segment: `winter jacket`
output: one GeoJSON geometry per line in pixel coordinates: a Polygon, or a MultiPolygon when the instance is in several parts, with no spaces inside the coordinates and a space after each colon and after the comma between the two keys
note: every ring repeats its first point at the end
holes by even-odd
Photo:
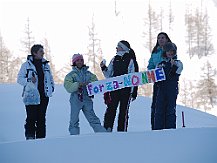
{"type": "Polygon", "coordinates": [[[67,74],[64,80],[64,86],[67,92],[70,93],[71,93],[71,98],[74,98],[75,96],[76,100],[79,93],[80,92],[82,92],[83,98],[86,99],[90,100],[90,97],[88,97],[88,93],[85,85],[84,87],[83,85],[82,90],[79,90],[79,83],[90,83],[98,80],[96,76],[97,75],[95,75],[89,71],[88,70],[89,67],[88,66],[84,66],[80,69],[79,69],[75,66],[73,66],[71,72],[67,74]]]}
{"type": "Polygon", "coordinates": [[[166,76],[166,80],[161,81],[156,83],[158,84],[156,99],[155,102],[154,118],[154,122],[153,129],[157,130],[161,129],[165,129],[176,128],[176,102],[178,94],[178,83],[179,77],[183,69],[183,65],[181,61],[177,60],[175,60],[175,64],[171,65],[170,59],[166,59],[157,65],[159,66],[157,67],[163,67],[166,76]]]}
{"type": "Polygon", "coordinates": [[[159,47],[158,46],[157,51],[156,53],[152,53],[151,55],[151,59],[150,57],[149,62],[147,68],[148,70],[155,69],[158,64],[164,60],[162,57],[163,50],[161,50],[163,49],[159,47]]]}
{"type": "Polygon", "coordinates": [[[163,67],[166,77],[166,81],[161,81],[163,82],[161,83],[166,82],[173,80],[178,81],[179,79],[179,77],[183,69],[183,65],[181,61],[179,60],[175,60],[175,63],[172,67],[170,60],[171,59],[165,59],[165,60],[160,63],[159,63],[157,67],[163,67]]]}
{"type": "MultiPolygon", "coordinates": [[[[138,72],[138,64],[136,60],[132,57],[132,55],[123,51],[119,51],[115,57],[114,56],[107,68],[106,66],[102,67],[102,69],[103,73],[106,78],[114,77],[130,73],[137,72],[138,72]]],[[[135,98],[137,97],[137,93],[138,87],[132,87],[131,92],[133,98],[135,98]]]]}
{"type": "Polygon", "coordinates": [[[64,80],[64,86],[67,92],[71,93],[70,100],[71,109],[70,120],[69,131],[71,135],[76,135],[80,134],[79,120],[79,116],[80,110],[82,110],[87,120],[92,128],[93,128],[94,132],[106,132],[105,128],[101,125],[100,120],[96,115],[93,109],[93,103],[92,99],[88,95],[87,90],[85,85],[81,88],[79,87],[79,83],[88,83],[96,81],[97,79],[96,75],[92,74],[88,69],[89,68],[88,66],[84,66],[80,69],[79,69],[75,66],[73,66],[71,72],[67,74],[64,80]]]}
{"type": "MultiPolygon", "coordinates": [[[[38,77],[37,73],[36,68],[33,63],[33,57],[34,56],[30,55],[27,57],[27,61],[22,64],[20,70],[18,74],[17,80],[18,81],[16,82],[25,87],[26,86],[28,81],[30,81],[33,76],[37,77],[36,78],[36,82],[35,84],[37,87],[38,89],[38,77]]],[[[50,67],[48,64],[49,61],[48,61],[43,58],[42,61],[42,67],[44,74],[44,93],[46,97],[51,97],[53,92],[54,92],[54,82],[53,77],[51,72],[50,67]]]]}
{"type": "Polygon", "coordinates": [[[118,54],[113,58],[108,66],[109,67],[102,67],[102,70],[105,77],[108,78],[122,75],[135,72],[135,68],[133,58],[132,60],[131,55],[128,54],[130,53],[120,53],[118,54]]]}

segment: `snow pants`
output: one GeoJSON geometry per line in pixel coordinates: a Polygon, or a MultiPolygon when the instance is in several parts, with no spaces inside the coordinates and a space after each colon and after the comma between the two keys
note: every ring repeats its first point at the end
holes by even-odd
{"type": "Polygon", "coordinates": [[[159,85],[156,98],[156,103],[154,117],[154,130],[167,129],[176,128],[176,101],[178,93],[178,82],[176,81],[172,81],[170,82],[163,82],[159,85]]]}
{"type": "Polygon", "coordinates": [[[46,112],[49,100],[49,98],[47,97],[41,97],[39,105],[26,105],[26,116],[27,114],[26,120],[25,127],[24,125],[25,131],[25,135],[26,139],[44,138],[45,138],[46,134],[46,112]]]}
{"type": "Polygon", "coordinates": [[[104,126],[107,130],[109,129],[112,131],[116,115],[116,112],[119,104],[119,111],[118,122],[117,131],[127,131],[128,121],[128,115],[130,103],[130,99],[131,95],[130,94],[131,88],[124,88],[122,89],[110,92],[111,99],[111,103],[107,105],[107,108],[104,117],[104,126]]]}
{"type": "Polygon", "coordinates": [[[106,129],[101,125],[100,120],[96,115],[93,109],[93,103],[91,99],[86,99],[90,97],[84,97],[86,98],[82,101],[84,102],[79,101],[75,96],[71,96],[70,100],[71,108],[70,120],[69,129],[70,135],[76,135],[80,134],[79,120],[79,116],[80,110],[82,110],[87,120],[92,128],[93,128],[94,132],[106,132],[106,129]]]}
{"type": "Polygon", "coordinates": [[[153,131],[154,127],[154,117],[156,104],[156,100],[158,89],[158,83],[154,83],[153,88],[152,105],[151,103],[151,128],[153,131]]]}

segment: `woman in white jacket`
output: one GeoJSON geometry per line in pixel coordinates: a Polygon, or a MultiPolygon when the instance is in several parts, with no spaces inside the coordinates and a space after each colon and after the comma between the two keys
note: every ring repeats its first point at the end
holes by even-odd
{"type": "Polygon", "coordinates": [[[44,50],[42,45],[38,44],[32,46],[31,51],[31,55],[28,55],[27,60],[25,63],[23,63],[18,74],[17,81],[20,85],[24,86],[23,94],[27,93],[27,89],[25,89],[27,85],[27,83],[31,82],[35,85],[38,90],[39,94],[37,94],[41,97],[37,97],[40,99],[39,104],[34,103],[30,104],[24,102],[26,109],[26,115],[27,113],[25,128],[25,135],[26,139],[45,138],[46,134],[46,112],[49,100],[49,97],[51,97],[54,90],[54,83],[50,67],[47,60],[43,58],[44,54],[44,50]]]}

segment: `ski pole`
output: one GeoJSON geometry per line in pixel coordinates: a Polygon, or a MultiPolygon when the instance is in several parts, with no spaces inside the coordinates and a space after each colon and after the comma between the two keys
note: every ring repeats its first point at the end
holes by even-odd
{"type": "Polygon", "coordinates": [[[184,111],[182,111],[182,127],[184,128],[185,127],[184,116],[184,111]]]}

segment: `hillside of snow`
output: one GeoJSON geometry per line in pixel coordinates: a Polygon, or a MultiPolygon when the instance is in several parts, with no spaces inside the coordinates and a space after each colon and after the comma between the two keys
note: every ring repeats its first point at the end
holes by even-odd
{"type": "MultiPolygon", "coordinates": [[[[0,163],[51,163],[73,162],[80,163],[112,163],[116,162],[133,163],[131,162],[139,163],[150,162],[154,163],[165,162],[169,163],[172,162],[181,163],[185,162],[194,163],[217,163],[217,158],[216,154],[217,148],[217,117],[197,110],[177,105],[177,129],[173,130],[169,130],[151,131],[150,126],[150,110],[151,98],[139,97],[131,104],[129,116],[129,125],[127,133],[116,132],[116,121],[113,133],[99,133],[95,134],[84,117],[82,111],[80,114],[80,120],[81,134],[76,136],[70,136],[68,132],[68,127],[70,112],[69,99],[69,95],[64,89],[62,85],[57,85],[54,95],[50,100],[47,113],[47,135],[46,139],[25,141],[24,135],[25,109],[21,99],[22,87],[17,84],[1,84],[0,89],[1,93],[0,104],[0,163]],[[183,110],[185,117],[185,128],[182,127],[182,123],[181,114],[183,110]]],[[[102,123],[105,110],[102,95],[96,95],[94,99],[94,108],[97,115],[100,119],[102,123]]]]}

